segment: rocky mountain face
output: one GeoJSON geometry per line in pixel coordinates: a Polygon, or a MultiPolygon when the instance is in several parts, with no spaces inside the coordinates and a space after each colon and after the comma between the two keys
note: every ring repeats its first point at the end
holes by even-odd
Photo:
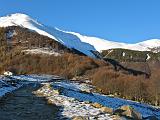
{"type": "Polygon", "coordinates": [[[18,46],[22,48],[23,49],[43,48],[47,48],[51,50],[56,50],[54,51],[65,53],[65,52],[70,53],[76,53],[80,55],[85,55],[79,51],[75,50],[76,49],[69,48],[58,42],[57,41],[46,36],[41,35],[36,32],[32,31],[28,30],[30,29],[20,27],[18,26],[10,26],[12,27],[7,27],[3,28],[5,33],[4,34],[5,37],[4,38],[6,39],[8,46],[16,47],[18,46]]]}
{"type": "Polygon", "coordinates": [[[106,50],[102,51],[102,53],[101,54],[103,58],[108,60],[110,59],[116,61],[117,61],[117,63],[122,65],[122,67],[132,69],[146,73],[149,75],[151,75],[152,71],[156,69],[158,69],[158,68],[160,64],[160,54],[159,52],[149,51],[138,51],[126,49],[109,49],[111,50],[106,50]]]}

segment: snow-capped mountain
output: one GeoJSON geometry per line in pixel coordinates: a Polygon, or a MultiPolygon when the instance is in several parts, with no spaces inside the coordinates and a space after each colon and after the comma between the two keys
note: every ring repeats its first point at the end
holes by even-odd
{"type": "Polygon", "coordinates": [[[134,50],[145,51],[149,51],[151,47],[152,48],[160,46],[160,40],[158,39],[153,39],[141,42],[135,44],[131,44],[116,42],[111,41],[94,37],[85,36],[78,33],[65,31],[61,30],[57,28],[53,28],[45,26],[46,25],[41,24],[27,15],[19,13],[15,13],[17,14],[13,14],[3,17],[0,18],[0,27],[17,26],[27,28],[38,33],[42,35],[47,36],[53,39],[70,48],[73,48],[78,50],[87,55],[91,57],[95,57],[94,56],[91,51],[100,51],[115,48],[121,48],[134,50]]]}

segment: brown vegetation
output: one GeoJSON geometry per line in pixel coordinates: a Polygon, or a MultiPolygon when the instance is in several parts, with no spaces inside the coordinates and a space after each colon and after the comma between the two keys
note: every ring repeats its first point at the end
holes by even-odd
{"type": "Polygon", "coordinates": [[[160,105],[160,79],[159,81],[160,76],[156,73],[149,79],[147,79],[143,76],[135,76],[122,74],[112,71],[114,70],[109,70],[105,68],[101,69],[99,69],[93,76],[93,78],[92,83],[102,92],[106,94],[112,94],[116,96],[132,100],[149,103],[155,105],[160,105]]]}
{"type": "Polygon", "coordinates": [[[115,72],[112,65],[105,61],[90,58],[80,53],[76,54],[73,50],[69,49],[57,42],[47,37],[42,36],[36,33],[30,31],[26,31],[26,29],[20,29],[16,27],[11,28],[7,28],[7,31],[14,28],[17,32],[17,35],[13,37],[10,41],[5,37],[6,29],[1,27],[0,32],[0,69],[0,73],[2,73],[6,70],[14,71],[15,73],[20,74],[54,74],[63,76],[66,78],[72,78],[78,76],[87,76],[92,79],[92,83],[102,92],[106,94],[113,94],[119,97],[149,103],[155,105],[160,105],[160,82],[159,77],[160,79],[159,71],[160,73],[159,67],[156,67],[159,62],[154,64],[149,64],[151,69],[151,76],[148,80],[143,76],[135,76],[131,75],[126,72],[125,73],[120,70],[115,72]],[[47,55],[49,56],[39,55],[27,54],[21,50],[25,49],[31,49],[35,47],[48,47],[62,53],[61,56],[47,55]],[[25,41],[30,41],[28,42],[25,45],[25,41]]]}

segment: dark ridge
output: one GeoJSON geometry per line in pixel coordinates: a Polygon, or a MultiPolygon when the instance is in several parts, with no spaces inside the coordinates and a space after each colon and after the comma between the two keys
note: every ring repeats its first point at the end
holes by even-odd
{"type": "Polygon", "coordinates": [[[105,58],[103,59],[113,65],[115,70],[117,71],[122,70],[126,71],[130,74],[137,75],[135,76],[140,75],[145,75],[146,78],[149,78],[151,75],[150,71],[149,73],[148,73],[136,70],[129,68],[127,68],[122,65],[117,61],[113,59],[109,58],[105,58]]]}

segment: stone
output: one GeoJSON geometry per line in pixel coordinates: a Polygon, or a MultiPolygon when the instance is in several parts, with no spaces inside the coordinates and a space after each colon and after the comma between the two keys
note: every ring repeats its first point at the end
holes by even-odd
{"type": "Polygon", "coordinates": [[[51,89],[52,87],[53,86],[49,83],[47,83],[42,87],[45,89],[51,89]]]}
{"type": "Polygon", "coordinates": [[[117,115],[112,115],[112,119],[115,120],[126,120],[117,115]]]}
{"type": "Polygon", "coordinates": [[[13,73],[9,71],[5,71],[3,74],[5,75],[3,76],[12,76],[13,74],[13,73]]]}
{"type": "Polygon", "coordinates": [[[92,106],[96,108],[101,108],[103,106],[101,104],[97,103],[93,103],[92,106]]]}
{"type": "Polygon", "coordinates": [[[133,119],[140,120],[142,119],[142,117],[141,113],[138,112],[134,109],[128,105],[124,105],[126,106],[122,106],[114,111],[114,114],[121,116],[125,116],[124,117],[133,119]]]}
{"type": "Polygon", "coordinates": [[[73,120],[89,120],[89,118],[87,117],[80,116],[76,116],[71,119],[73,120]]]}
{"type": "Polygon", "coordinates": [[[111,114],[113,113],[113,109],[108,107],[101,107],[100,109],[102,110],[100,111],[111,114]]]}
{"type": "Polygon", "coordinates": [[[88,101],[83,101],[87,104],[90,104],[92,102],[88,101]]]}
{"type": "Polygon", "coordinates": [[[74,78],[70,79],[74,81],[77,80],[77,77],[73,77],[74,78]]]}
{"type": "Polygon", "coordinates": [[[53,88],[52,93],[52,94],[56,94],[59,95],[60,94],[59,90],[54,90],[53,88]]]}
{"type": "Polygon", "coordinates": [[[47,102],[49,104],[53,104],[53,101],[50,99],[48,99],[47,102]]]}

